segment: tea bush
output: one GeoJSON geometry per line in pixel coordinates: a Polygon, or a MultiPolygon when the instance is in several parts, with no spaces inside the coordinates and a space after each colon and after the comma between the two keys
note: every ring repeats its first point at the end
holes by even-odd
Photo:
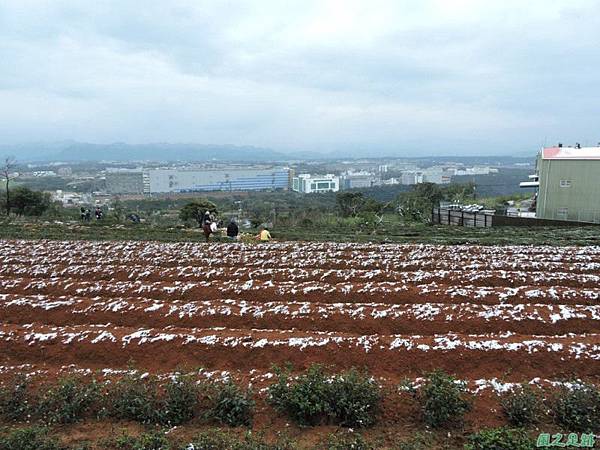
{"type": "Polygon", "coordinates": [[[158,385],[155,378],[148,377],[143,379],[129,374],[117,381],[109,388],[106,399],[107,403],[105,408],[108,416],[123,420],[131,420],[147,424],[159,422],[161,412],[158,402],[158,385]]]}
{"type": "Polygon", "coordinates": [[[12,380],[0,389],[0,417],[6,421],[27,421],[31,416],[33,406],[37,402],[31,391],[27,377],[23,375],[18,375],[12,380]]]}
{"type": "Polygon", "coordinates": [[[45,428],[33,427],[29,427],[11,431],[5,434],[0,434],[0,450],[64,450],[57,440],[49,436],[45,428]]]}
{"type": "Polygon", "coordinates": [[[316,448],[320,450],[374,450],[377,448],[373,444],[369,442],[361,435],[357,433],[335,433],[328,436],[324,445],[316,448]]]}
{"type": "Polygon", "coordinates": [[[342,426],[351,427],[368,427],[373,425],[376,421],[380,403],[382,399],[381,391],[374,379],[353,369],[349,371],[334,375],[329,387],[329,409],[336,423],[342,426]]]}
{"type": "Polygon", "coordinates": [[[164,386],[164,396],[161,402],[160,411],[160,422],[174,426],[182,424],[191,420],[194,416],[199,404],[200,389],[198,385],[190,376],[177,374],[168,382],[164,386]]]}
{"type": "Polygon", "coordinates": [[[49,386],[41,396],[38,407],[38,413],[43,420],[49,423],[59,423],[64,424],[76,422],[84,418],[85,415],[91,412],[92,407],[96,406],[100,397],[100,392],[98,384],[94,381],[89,382],[83,379],[70,377],[60,379],[55,385],[49,386]]]}
{"type": "Polygon", "coordinates": [[[329,395],[329,384],[322,367],[317,365],[313,365],[295,380],[291,382],[289,371],[275,368],[275,372],[278,378],[277,382],[269,387],[268,396],[269,403],[301,425],[313,426],[325,422],[330,414],[329,395]]]}
{"type": "Polygon", "coordinates": [[[353,369],[327,378],[322,367],[314,365],[295,380],[290,381],[289,373],[277,369],[278,381],[269,388],[269,401],[275,408],[289,416],[301,425],[316,425],[322,423],[329,422],[348,427],[368,427],[373,425],[376,421],[382,396],[379,386],[372,378],[353,369]]]}
{"type": "Polygon", "coordinates": [[[211,395],[212,405],[209,415],[224,424],[231,426],[246,426],[250,425],[252,421],[255,403],[252,397],[252,390],[244,390],[234,383],[230,381],[213,386],[213,394],[211,395]]]}
{"type": "Polygon", "coordinates": [[[393,446],[393,450],[428,450],[433,448],[433,441],[432,437],[425,434],[419,433],[415,433],[412,437],[403,439],[395,442],[393,446]]]}
{"type": "Polygon", "coordinates": [[[439,428],[461,424],[464,418],[465,413],[469,411],[471,407],[470,403],[466,398],[466,390],[464,384],[456,381],[453,377],[440,370],[436,370],[429,374],[424,385],[419,391],[417,395],[420,405],[423,419],[426,424],[434,428],[439,428]]]}
{"type": "Polygon", "coordinates": [[[464,446],[465,450],[532,450],[535,448],[534,443],[528,435],[523,429],[513,429],[502,427],[500,428],[495,428],[482,430],[468,437],[468,443],[464,446]]]}
{"type": "Polygon", "coordinates": [[[157,431],[151,431],[153,432],[144,433],[136,437],[125,433],[118,436],[103,440],[100,444],[102,449],[121,450],[170,450],[172,447],[170,443],[163,432],[157,431]]]}
{"type": "Polygon", "coordinates": [[[542,414],[542,401],[539,395],[528,385],[525,385],[505,395],[501,399],[501,405],[509,423],[514,426],[521,427],[528,426],[539,422],[542,414]]]}
{"type": "Polygon", "coordinates": [[[588,384],[573,383],[570,388],[562,388],[556,395],[552,407],[552,411],[556,422],[560,425],[564,426],[568,431],[577,432],[586,432],[595,430],[600,420],[600,391],[595,386],[588,384]]]}
{"type": "Polygon", "coordinates": [[[201,432],[197,435],[192,442],[179,450],[295,450],[296,446],[293,442],[286,438],[280,438],[274,443],[268,443],[262,434],[249,432],[245,433],[242,438],[235,434],[218,429],[212,429],[201,432]]]}

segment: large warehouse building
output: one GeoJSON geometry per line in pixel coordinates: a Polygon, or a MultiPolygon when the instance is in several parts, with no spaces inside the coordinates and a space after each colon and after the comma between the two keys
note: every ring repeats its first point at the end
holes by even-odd
{"type": "Polygon", "coordinates": [[[574,147],[565,147],[560,145],[556,147],[543,148],[538,156],[537,165],[537,173],[530,177],[532,181],[521,183],[521,187],[537,187],[536,204],[536,217],[546,219],[565,220],[600,223],[600,147],[582,147],[578,145],[574,147]]]}
{"type": "Polygon", "coordinates": [[[224,166],[213,168],[167,168],[127,170],[120,169],[107,171],[106,176],[107,192],[114,194],[143,194],[174,193],[205,191],[239,191],[262,190],[289,190],[291,179],[291,170],[287,168],[263,167],[224,166]]]}
{"type": "Polygon", "coordinates": [[[149,188],[149,193],[182,192],[209,191],[238,191],[261,190],[287,190],[290,185],[290,168],[268,168],[232,167],[209,169],[179,169],[173,168],[148,170],[149,188]]]}
{"type": "Polygon", "coordinates": [[[107,169],[105,175],[106,189],[109,194],[142,194],[148,189],[147,182],[142,169],[107,169]]]}

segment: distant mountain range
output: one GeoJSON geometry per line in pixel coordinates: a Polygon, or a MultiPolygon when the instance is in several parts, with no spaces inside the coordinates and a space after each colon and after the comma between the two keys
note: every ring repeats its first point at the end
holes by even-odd
{"type": "Polygon", "coordinates": [[[34,161],[82,161],[189,161],[258,162],[281,162],[293,160],[337,159],[344,158],[352,159],[361,158],[401,158],[438,161],[449,160],[459,161],[464,160],[472,163],[487,164],[514,159],[533,160],[534,156],[473,156],[424,156],[422,151],[415,156],[414,152],[390,151],[366,149],[351,149],[322,152],[299,151],[295,152],[282,152],[271,149],[251,146],[161,143],[139,144],[116,143],[104,144],[86,143],[73,141],[51,142],[8,145],[0,145],[0,158],[10,155],[16,157],[19,162],[34,161]]]}
{"type": "Polygon", "coordinates": [[[98,144],[74,142],[69,142],[8,145],[0,146],[0,155],[10,155],[15,157],[20,161],[126,161],[225,161],[254,162],[281,161],[293,159],[317,158],[321,155],[303,152],[296,155],[275,151],[271,149],[248,146],[158,143],[146,144],[132,144],[122,143],[98,144]]]}

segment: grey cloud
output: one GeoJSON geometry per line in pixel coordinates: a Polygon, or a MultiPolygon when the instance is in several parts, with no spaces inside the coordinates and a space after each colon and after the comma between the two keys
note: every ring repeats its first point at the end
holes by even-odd
{"type": "Polygon", "coordinates": [[[354,7],[364,9],[366,2],[305,1],[291,2],[213,1],[137,2],[121,0],[92,2],[9,0],[0,5],[0,141],[71,139],[99,141],[227,143],[276,147],[280,149],[328,150],[361,147],[403,151],[416,144],[450,152],[508,152],[530,147],[534,152],[541,138],[597,142],[600,53],[600,5],[592,1],[524,2],[491,0],[484,9],[479,2],[460,2],[446,15],[436,12],[441,3],[431,0],[419,3],[379,0],[371,4],[382,14],[372,17],[350,17],[348,23],[335,23],[354,7]]]}

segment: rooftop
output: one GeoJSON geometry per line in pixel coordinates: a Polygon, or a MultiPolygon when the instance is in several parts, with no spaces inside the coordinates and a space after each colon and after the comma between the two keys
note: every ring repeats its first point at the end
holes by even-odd
{"type": "Polygon", "coordinates": [[[542,158],[549,160],[600,160],[600,146],[595,147],[550,147],[542,149],[542,158]]]}

